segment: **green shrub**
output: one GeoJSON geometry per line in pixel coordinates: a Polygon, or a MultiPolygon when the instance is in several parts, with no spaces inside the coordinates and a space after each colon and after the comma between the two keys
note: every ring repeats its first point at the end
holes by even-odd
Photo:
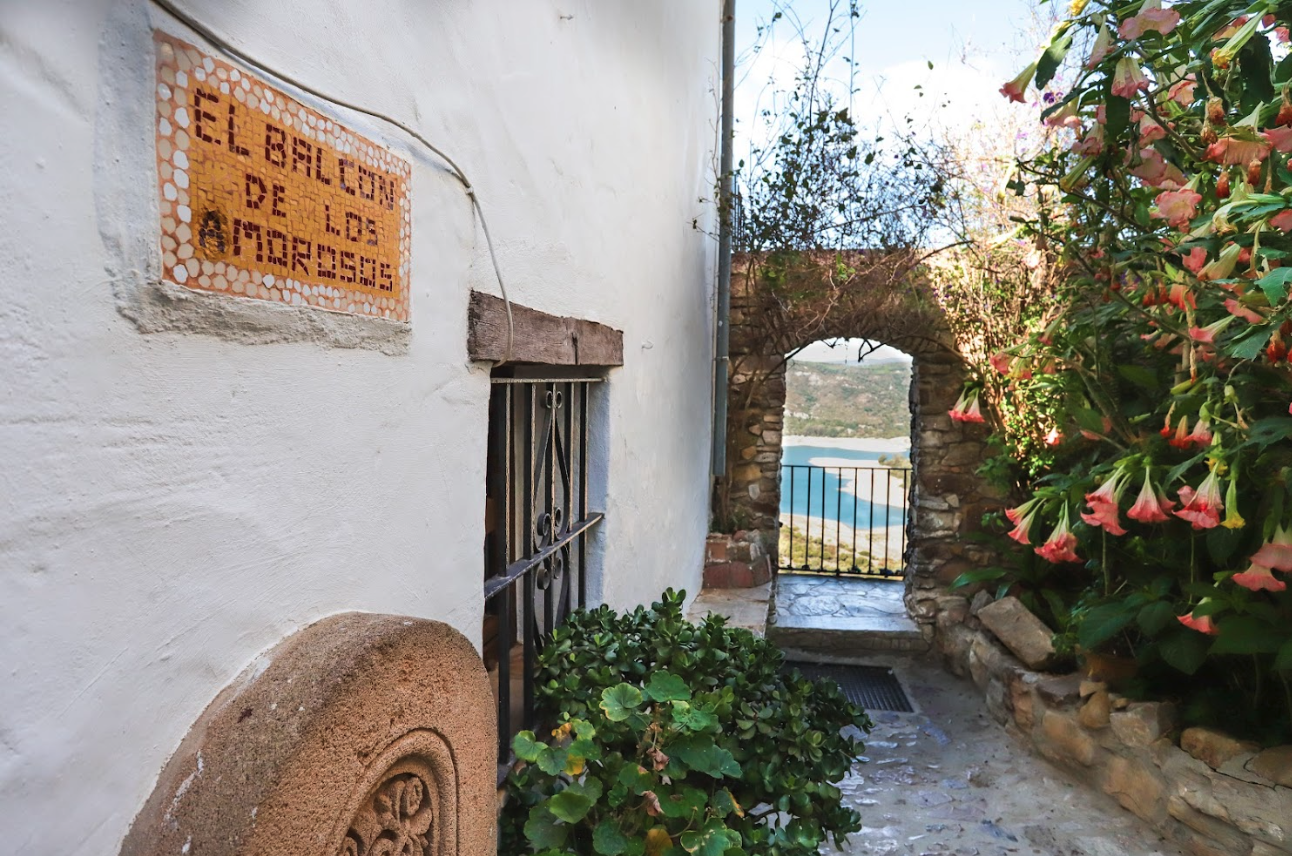
{"type": "Polygon", "coordinates": [[[513,743],[520,764],[508,782],[509,797],[502,824],[502,853],[547,852],[636,856],[660,854],[715,856],[754,852],[784,856],[813,856],[830,835],[838,845],[861,827],[858,813],[842,805],[838,783],[862,749],[861,741],[840,732],[850,725],[868,731],[872,724],[864,712],[841,696],[836,685],[781,673],[782,655],[772,644],[713,615],[696,625],[682,619],[683,593],[670,590],[651,608],[618,615],[606,607],[574,613],[541,652],[536,692],[541,720],[558,725],[546,743],[523,731],[513,743]]]}

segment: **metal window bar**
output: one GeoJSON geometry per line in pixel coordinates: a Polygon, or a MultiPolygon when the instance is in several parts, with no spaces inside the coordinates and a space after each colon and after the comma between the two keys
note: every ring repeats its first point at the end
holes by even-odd
{"type": "Polygon", "coordinates": [[[789,486],[788,510],[783,510],[779,569],[783,572],[890,579],[903,579],[909,517],[909,491],[912,468],[820,466],[788,464],[782,466],[781,484],[789,486]],[[851,492],[851,526],[845,523],[846,504],[842,494],[851,492]],[[861,497],[862,487],[869,484],[868,500],[861,497]],[[831,488],[836,494],[834,503],[828,502],[831,488]],[[900,542],[899,552],[890,548],[900,542]]]}
{"type": "Polygon", "coordinates": [[[589,392],[600,377],[492,378],[487,503],[493,517],[486,525],[484,596],[486,607],[485,660],[496,681],[499,765],[498,778],[501,784],[512,764],[511,742],[517,732],[535,727],[535,675],[538,655],[553,630],[561,624],[573,609],[587,606],[587,535],[605,515],[588,509],[589,392]]]}

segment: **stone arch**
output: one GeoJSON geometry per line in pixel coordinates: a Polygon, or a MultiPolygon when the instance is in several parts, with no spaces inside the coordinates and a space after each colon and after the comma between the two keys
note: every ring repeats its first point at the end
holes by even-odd
{"type": "Polygon", "coordinates": [[[207,856],[364,856],[379,853],[492,855],[495,851],[497,750],[494,698],[482,663],[470,641],[446,624],[398,616],[348,613],[327,618],[298,632],[263,656],[211,703],[165,767],[154,790],[123,842],[121,856],[156,856],[189,853],[207,856]]]}
{"type": "Polygon", "coordinates": [[[975,473],[985,451],[986,429],[954,422],[947,416],[961,392],[968,369],[931,286],[923,279],[918,257],[910,253],[811,253],[737,255],[733,263],[727,432],[727,472],[715,483],[714,528],[750,533],[734,541],[755,540],[775,564],[779,538],[780,469],[787,353],[818,340],[834,338],[860,338],[887,344],[913,356],[911,393],[913,476],[908,520],[906,598],[909,611],[931,639],[940,595],[961,572],[992,560],[988,549],[965,541],[965,536],[979,528],[983,512],[999,506],[998,498],[975,473]]]}

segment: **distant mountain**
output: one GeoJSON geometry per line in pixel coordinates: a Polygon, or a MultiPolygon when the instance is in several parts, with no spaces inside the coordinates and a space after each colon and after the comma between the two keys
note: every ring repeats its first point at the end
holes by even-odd
{"type": "Polygon", "coordinates": [[[791,361],[787,369],[787,389],[785,428],[787,434],[827,437],[887,438],[910,436],[909,392],[912,367],[909,362],[892,360],[872,363],[869,359],[862,363],[837,364],[791,361]]]}

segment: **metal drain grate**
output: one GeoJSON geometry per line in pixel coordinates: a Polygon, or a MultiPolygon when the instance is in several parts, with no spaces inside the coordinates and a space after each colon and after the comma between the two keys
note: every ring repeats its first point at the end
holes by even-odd
{"type": "Polygon", "coordinates": [[[847,699],[868,711],[914,712],[911,704],[898,680],[890,668],[877,666],[837,665],[789,661],[784,664],[785,671],[796,669],[809,679],[828,679],[836,682],[847,699]]]}

